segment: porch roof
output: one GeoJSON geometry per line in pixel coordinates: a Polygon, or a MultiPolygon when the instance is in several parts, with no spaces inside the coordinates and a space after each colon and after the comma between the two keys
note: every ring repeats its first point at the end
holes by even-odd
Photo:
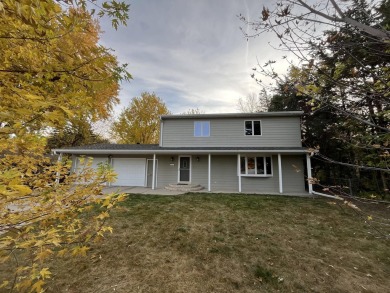
{"type": "Polygon", "coordinates": [[[62,154],[88,155],[126,155],[159,154],[165,154],[169,155],[178,154],[222,154],[267,153],[271,154],[275,153],[292,154],[302,154],[307,152],[307,149],[302,147],[161,147],[157,144],[96,144],[90,145],[58,149],[53,149],[54,154],[64,153],[62,154]]]}

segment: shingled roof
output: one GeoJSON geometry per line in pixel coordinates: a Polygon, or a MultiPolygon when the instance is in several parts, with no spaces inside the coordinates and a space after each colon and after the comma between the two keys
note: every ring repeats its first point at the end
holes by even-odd
{"type": "Polygon", "coordinates": [[[302,147],[161,147],[157,144],[92,144],[94,145],[79,146],[53,150],[54,153],[81,154],[155,154],[174,154],[185,153],[189,154],[194,153],[226,153],[249,152],[265,152],[276,153],[278,152],[305,153],[306,149],[302,147]]]}
{"type": "Polygon", "coordinates": [[[257,117],[255,118],[268,117],[285,117],[298,116],[302,116],[304,112],[302,111],[280,111],[278,112],[268,112],[246,113],[224,113],[202,114],[190,114],[168,115],[162,115],[160,120],[175,119],[210,119],[231,118],[250,118],[257,117]]]}

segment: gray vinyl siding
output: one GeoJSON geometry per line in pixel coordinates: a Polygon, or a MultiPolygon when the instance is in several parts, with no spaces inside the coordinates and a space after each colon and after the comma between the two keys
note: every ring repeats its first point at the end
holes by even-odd
{"type": "Polygon", "coordinates": [[[207,191],[208,181],[208,156],[203,155],[203,156],[199,155],[199,156],[194,155],[193,157],[192,155],[192,166],[191,183],[194,184],[199,184],[203,186],[207,191]],[[198,162],[197,157],[199,157],[199,161],[198,162]]]}
{"type": "Polygon", "coordinates": [[[273,177],[242,177],[242,193],[254,193],[275,194],[279,193],[278,176],[279,175],[275,173],[273,177]]]}
{"type": "MultiPolygon", "coordinates": [[[[157,180],[158,188],[162,188],[167,185],[178,182],[178,173],[179,155],[170,155],[168,156],[157,156],[159,162],[157,180]],[[174,160],[170,161],[173,156],[174,160]]],[[[191,159],[191,184],[199,184],[207,189],[208,181],[208,156],[202,155],[197,156],[195,155],[188,155],[191,159]],[[198,162],[197,157],[200,157],[198,162]]],[[[185,154],[181,156],[186,156],[185,154]]]]}
{"type": "MultiPolygon", "coordinates": [[[[211,192],[238,192],[237,155],[211,155],[211,192]]],[[[293,194],[305,193],[303,157],[303,155],[281,155],[282,163],[283,193],[295,193],[293,194]]],[[[272,156],[273,176],[269,177],[241,177],[242,182],[241,184],[243,193],[262,193],[279,194],[279,181],[278,158],[277,154],[272,156]]],[[[169,184],[178,182],[178,165],[179,155],[168,155],[166,156],[157,156],[158,162],[157,188],[163,188],[169,184]],[[173,163],[170,157],[174,158],[173,163]]],[[[189,155],[191,158],[191,184],[201,184],[207,191],[208,185],[208,155],[189,155]],[[196,157],[199,157],[199,161],[197,161],[196,157]]],[[[265,156],[260,153],[250,156],[265,156]]]]}
{"type": "MultiPolygon", "coordinates": [[[[282,167],[282,173],[283,189],[283,193],[303,193],[305,192],[303,168],[303,156],[297,156],[281,155],[282,167]]],[[[278,155],[272,156],[273,176],[271,177],[242,177],[242,193],[264,193],[279,194],[279,178],[278,155]]]]}
{"type": "MultiPolygon", "coordinates": [[[[211,155],[211,192],[238,192],[237,158],[237,155],[211,155]]],[[[302,155],[281,155],[282,161],[283,193],[305,193],[304,163],[302,155]]],[[[242,176],[241,181],[242,193],[262,193],[279,194],[279,182],[278,159],[277,155],[272,155],[273,176],[269,177],[248,177],[242,176]]],[[[163,188],[169,184],[178,182],[178,171],[179,155],[161,155],[156,157],[158,161],[157,184],[156,188],[163,188]],[[173,156],[173,161],[170,160],[173,156]]],[[[208,185],[208,155],[189,155],[191,158],[191,184],[201,184],[207,191],[208,185]],[[196,158],[199,157],[199,162],[196,158]]],[[[152,159],[153,155],[133,155],[129,156],[112,156],[112,158],[141,158],[152,159]]],[[[252,154],[249,156],[265,156],[260,153],[258,154],[252,154]]],[[[101,156],[95,155],[92,157],[104,157],[108,159],[108,156],[101,156]]],[[[77,157],[73,155],[73,160],[77,157]]]]}
{"type": "Polygon", "coordinates": [[[222,191],[238,192],[238,187],[237,164],[237,156],[229,156],[211,156],[211,191],[217,192],[222,191]]]}
{"type": "Polygon", "coordinates": [[[282,172],[283,182],[283,191],[286,193],[305,193],[305,182],[304,157],[303,155],[299,156],[295,156],[291,155],[289,156],[285,155],[287,156],[282,156],[282,166],[283,174],[282,172]]]}
{"type": "MultiPolygon", "coordinates": [[[[279,193],[279,185],[278,156],[272,156],[272,169],[273,175],[270,177],[249,177],[241,176],[241,182],[242,192],[245,193],[273,193],[271,194],[279,193]]],[[[262,156],[260,154],[254,156],[262,156]]],[[[250,155],[253,156],[255,155],[250,155]]]]}
{"type": "MultiPolygon", "coordinates": [[[[238,191],[237,162],[237,156],[211,156],[211,187],[212,191],[238,191]]],[[[170,161],[172,156],[158,156],[159,163],[157,179],[158,183],[158,188],[162,188],[169,184],[178,182],[178,156],[173,156],[174,162],[170,161]]],[[[203,155],[199,155],[199,160],[198,162],[195,155],[191,155],[191,184],[201,184],[207,191],[208,185],[208,156],[203,155]]]]}
{"type": "Polygon", "coordinates": [[[246,118],[240,118],[208,119],[210,122],[210,137],[194,137],[194,121],[205,121],[205,119],[167,119],[163,121],[162,138],[162,147],[200,147],[204,146],[213,147],[276,147],[280,146],[289,147],[301,147],[300,117],[276,117],[246,118]],[[261,120],[261,124],[262,136],[245,136],[244,120],[261,120]]]}
{"type": "Polygon", "coordinates": [[[168,185],[172,183],[177,183],[178,179],[178,157],[176,156],[157,156],[158,162],[157,186],[157,188],[163,188],[168,185]],[[174,157],[174,161],[172,162],[170,157],[174,157]]]}

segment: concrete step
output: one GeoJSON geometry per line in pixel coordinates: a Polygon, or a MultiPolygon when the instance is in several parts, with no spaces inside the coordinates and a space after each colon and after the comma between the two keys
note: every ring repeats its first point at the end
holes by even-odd
{"type": "Polygon", "coordinates": [[[187,192],[198,191],[204,189],[204,187],[198,184],[170,184],[167,186],[165,186],[165,189],[173,191],[182,191],[187,192]]]}

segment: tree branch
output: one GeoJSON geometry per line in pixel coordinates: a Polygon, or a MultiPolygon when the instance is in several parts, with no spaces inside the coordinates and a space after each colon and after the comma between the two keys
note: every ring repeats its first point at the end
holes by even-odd
{"type": "Polygon", "coordinates": [[[371,35],[379,38],[383,40],[390,40],[390,33],[386,31],[380,30],[364,24],[357,21],[344,15],[340,8],[339,7],[335,2],[334,0],[331,0],[332,3],[337,12],[341,15],[341,18],[335,17],[330,16],[315,9],[301,0],[297,0],[300,4],[314,14],[335,22],[343,22],[351,25],[362,31],[363,31],[371,35]]]}
{"type": "Polygon", "coordinates": [[[375,167],[366,166],[353,164],[349,163],[345,163],[337,161],[334,160],[319,153],[316,153],[314,157],[314,158],[317,156],[321,158],[323,160],[330,163],[335,164],[342,165],[350,167],[354,167],[359,169],[370,170],[381,171],[386,172],[390,172],[390,170],[388,169],[381,168],[375,167]]]}
{"type": "Polygon", "coordinates": [[[335,9],[339,14],[342,18],[343,17],[345,16],[341,9],[340,8],[334,0],[330,0],[330,1],[335,9]]]}

